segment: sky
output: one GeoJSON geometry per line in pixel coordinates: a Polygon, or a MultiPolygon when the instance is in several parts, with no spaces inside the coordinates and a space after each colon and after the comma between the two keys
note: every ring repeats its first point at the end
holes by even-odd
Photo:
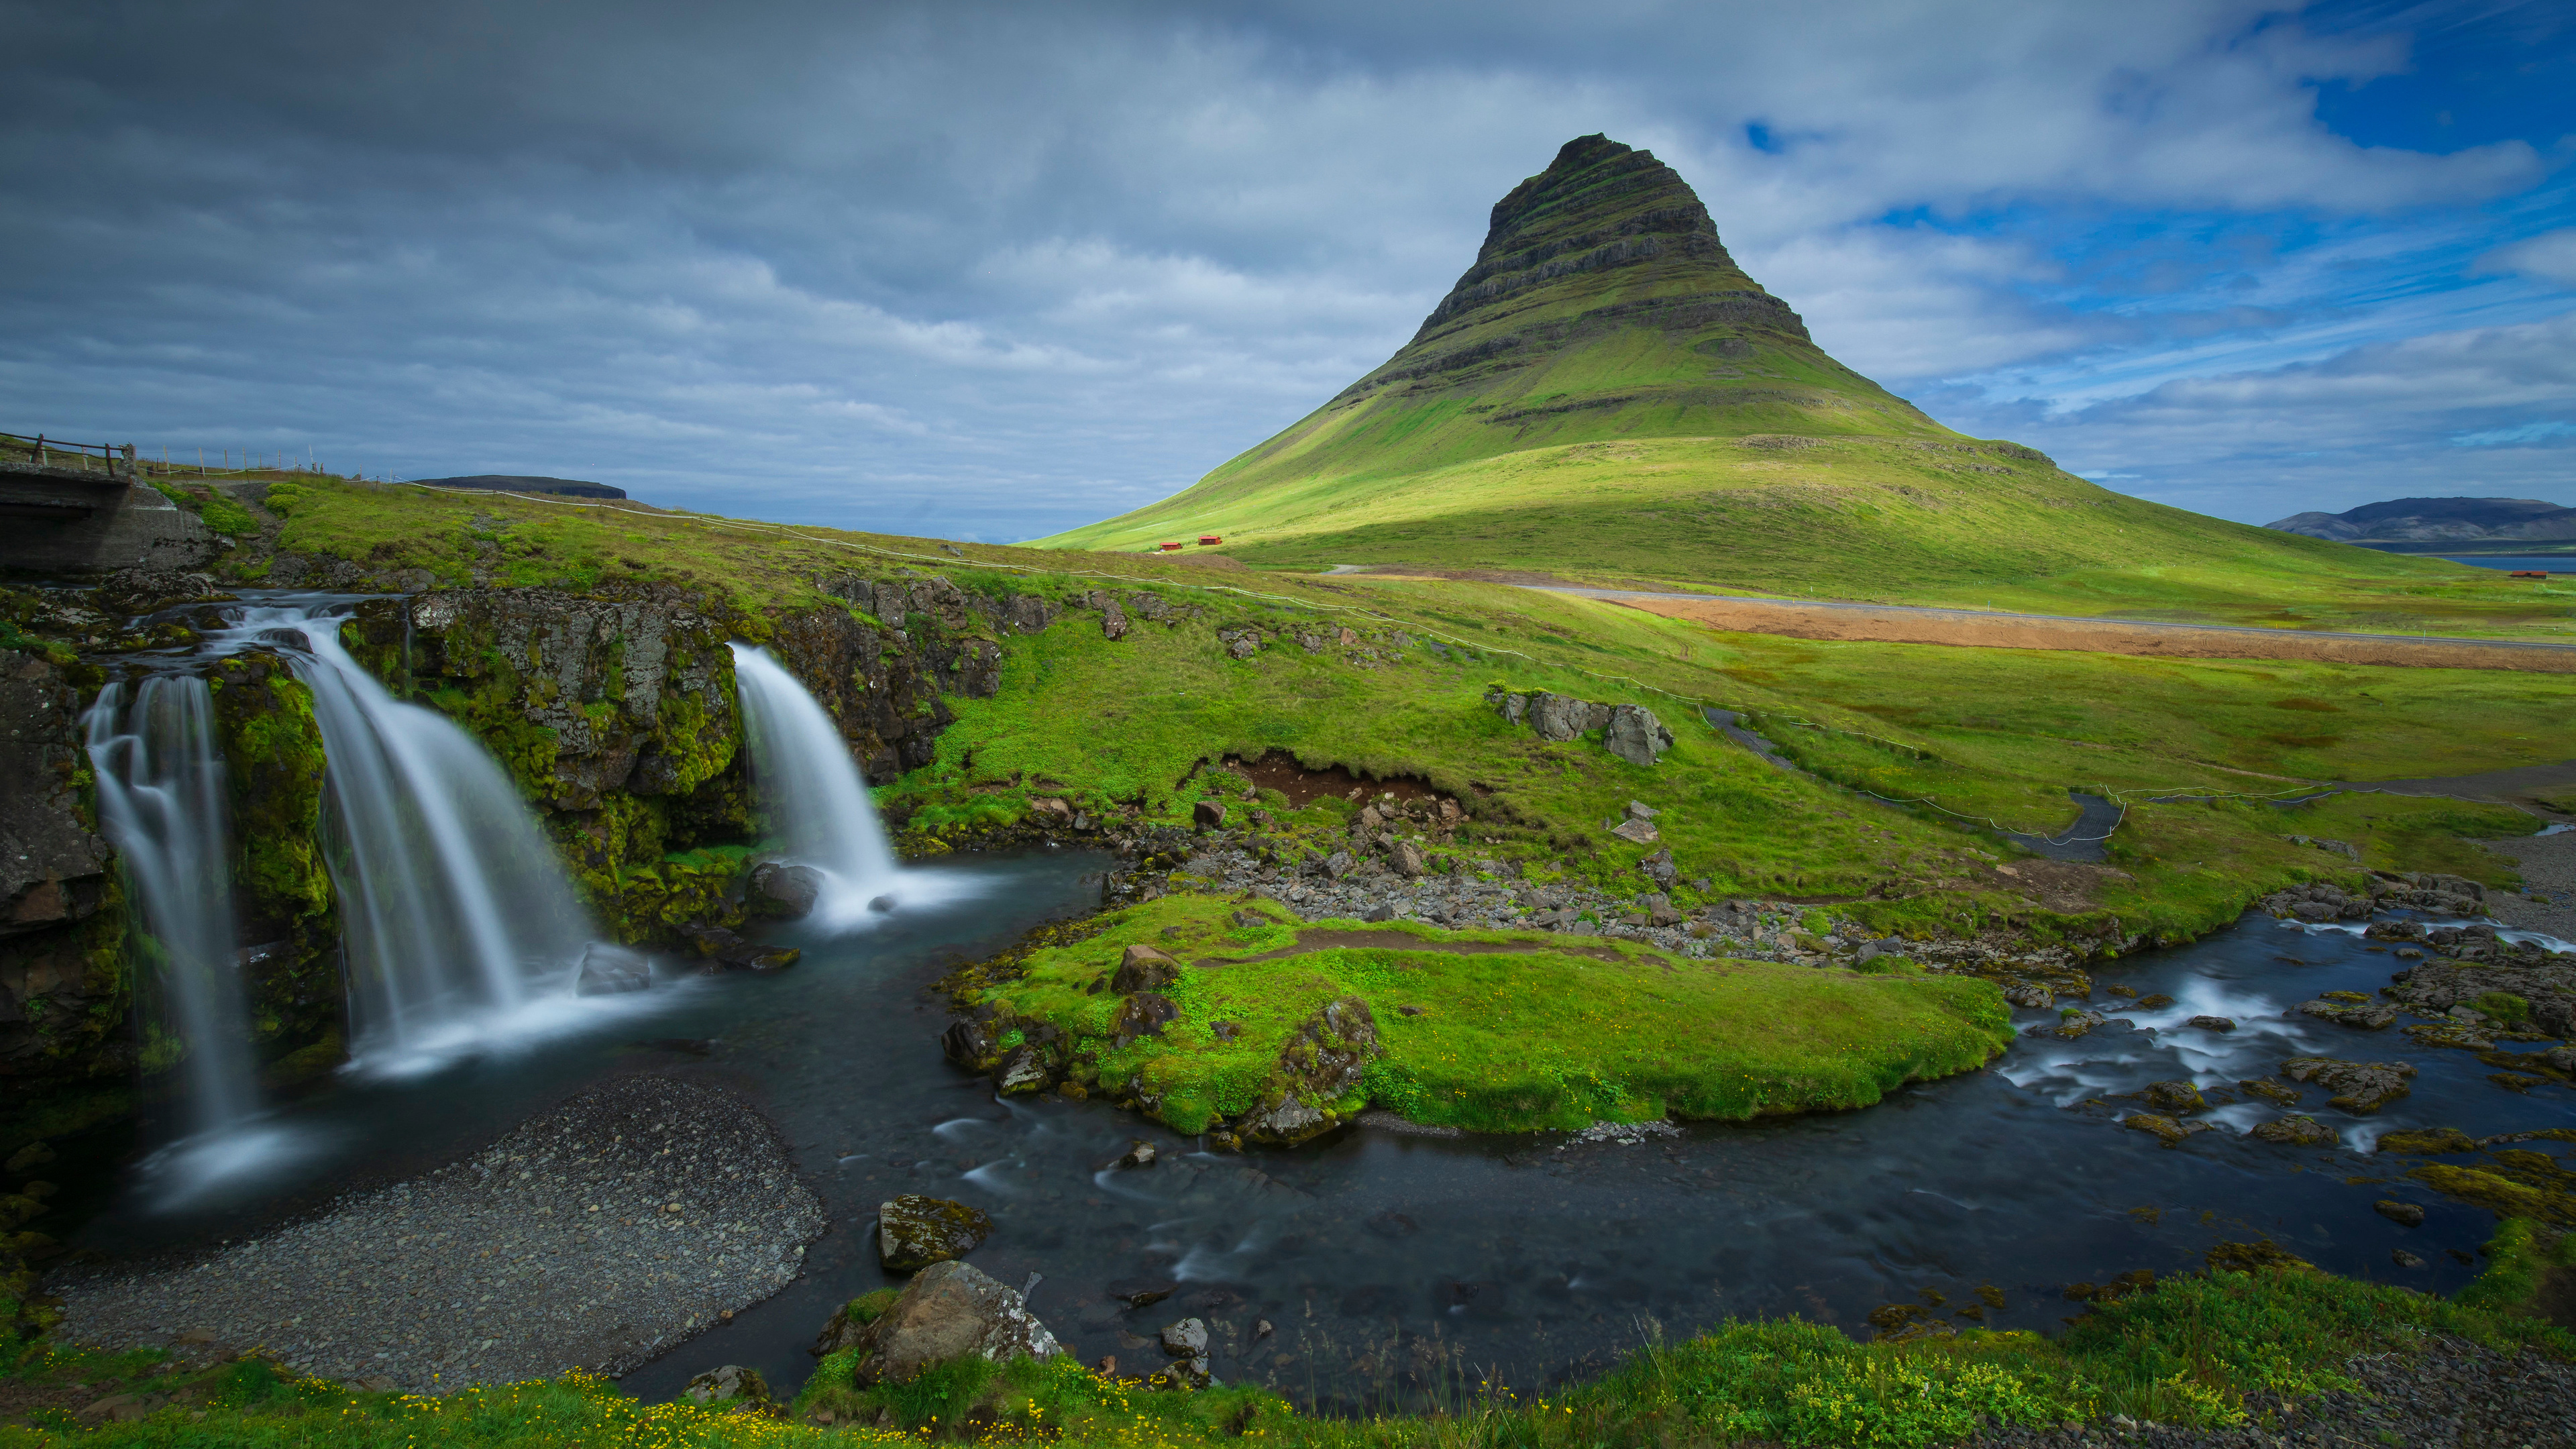
{"type": "Polygon", "coordinates": [[[1162,498],[1301,416],[1398,349],[1473,258],[1493,202],[1580,133],[1650,148],[1696,187],[1734,256],[1841,358],[1965,433],[2025,441],[2106,487],[2248,523],[2402,496],[2576,497],[2576,7],[2559,0],[2280,5],[2188,0],[2142,5],[1844,0],[1779,3],[975,3],[212,0],[0,0],[0,428],[212,458],[253,453],[396,478],[498,472],[596,479],[666,507],[993,542],[1035,537],[1162,498]]]}

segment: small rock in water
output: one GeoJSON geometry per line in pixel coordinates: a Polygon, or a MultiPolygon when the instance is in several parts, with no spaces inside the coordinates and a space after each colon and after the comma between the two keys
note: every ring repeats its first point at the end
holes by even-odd
{"type": "Polygon", "coordinates": [[[647,989],[651,983],[650,965],[637,953],[603,942],[593,942],[587,949],[576,982],[576,992],[580,995],[619,994],[647,989]]]}
{"type": "Polygon", "coordinates": [[[870,900],[866,906],[869,911],[879,913],[889,913],[895,909],[897,903],[894,897],[890,895],[881,895],[870,900]]]}
{"type": "Polygon", "coordinates": [[[2153,1082],[2144,1087],[2142,1094],[2149,1103],[2173,1112],[2189,1112],[2203,1110],[2208,1105],[2195,1084],[2185,1081],[2170,1080],[2153,1082]]]}
{"type": "Polygon", "coordinates": [[[1166,1353],[1175,1358],[1203,1357],[1208,1350],[1209,1336],[1205,1321],[1192,1316],[1163,1327],[1160,1334],[1160,1341],[1166,1353]]]}
{"type": "Polygon", "coordinates": [[[2396,1266],[2407,1269],[2420,1269],[2427,1266],[2427,1260],[2403,1248],[2392,1250],[2392,1260],[2396,1266]]]}
{"type": "Polygon", "coordinates": [[[2189,1019],[2187,1025],[2200,1029],[2223,1032],[2229,1032],[2236,1029],[2238,1023],[2232,1018],[2210,1015],[2199,1015],[2189,1019]]]}
{"type": "Polygon", "coordinates": [[[2258,1140],[2279,1145],[2314,1146],[2332,1145],[2338,1139],[2332,1129],[2305,1115],[2294,1114],[2254,1126],[2248,1134],[2258,1140]]]}
{"type": "Polygon", "coordinates": [[[2174,998],[2164,993],[2154,993],[2137,998],[2135,1005],[2142,1009],[2160,1009],[2174,1004],[2174,998]]]}
{"type": "Polygon", "coordinates": [[[1112,1165],[1121,1169],[1134,1169],[1154,1166],[1159,1161],[1159,1149],[1153,1142],[1142,1139],[1132,1140],[1130,1147],[1112,1165]]]}
{"type": "Polygon", "coordinates": [[[1109,1285],[1107,1297],[1126,1303],[1130,1308],[1142,1308],[1169,1298],[1179,1285],[1169,1280],[1130,1280],[1109,1285]]]}
{"type": "Polygon", "coordinates": [[[732,1403],[743,1404],[768,1404],[772,1397],[764,1379],[756,1370],[738,1365],[727,1365],[692,1378],[682,1392],[682,1398],[701,1405],[732,1403]]]}
{"type": "Polygon", "coordinates": [[[879,1247],[881,1262],[889,1271],[910,1272],[961,1257],[978,1246],[992,1233],[992,1220],[982,1211],[960,1202],[907,1193],[881,1204],[879,1218],[879,1247]]]}
{"type": "Polygon", "coordinates": [[[2422,1205],[2392,1200],[2380,1200],[2374,1203],[2374,1210],[2382,1216],[2403,1226],[2411,1227],[2420,1226],[2426,1217],[2426,1210],[2422,1205]]]}

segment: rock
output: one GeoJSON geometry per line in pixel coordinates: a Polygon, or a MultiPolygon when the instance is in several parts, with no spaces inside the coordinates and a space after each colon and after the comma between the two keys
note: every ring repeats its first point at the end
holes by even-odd
{"type": "Polygon", "coordinates": [[[898,904],[892,895],[881,895],[870,900],[867,904],[867,909],[873,913],[883,914],[892,912],[898,904]]]}
{"type": "MultiPolygon", "coordinates": [[[[2023,980],[2016,980],[2004,986],[2002,993],[2009,1004],[2026,1009],[2048,1009],[2055,1005],[2055,993],[2045,985],[2023,980]]],[[[1881,944],[1873,941],[1872,946],[1881,944]]]]}
{"type": "Polygon", "coordinates": [[[1007,1052],[993,1070],[992,1076],[997,1091],[1008,1094],[1043,1090],[1053,1082],[1054,1075],[1045,1056],[1036,1046],[1024,1043],[1007,1052]]]}
{"type": "Polygon", "coordinates": [[[826,880],[820,872],[809,866],[764,862],[752,868],[747,884],[748,892],[762,902],[764,913],[788,919],[801,918],[813,909],[826,880]]]}
{"type": "Polygon", "coordinates": [[[2542,1061],[2550,1068],[2559,1072],[2576,1075],[2576,1048],[2568,1045],[2558,1045],[2541,1054],[2542,1061]]]}
{"type": "Polygon", "coordinates": [[[1625,808],[1625,819],[1650,821],[1658,817],[1661,812],[1648,806],[1644,802],[1632,799],[1625,808]]]}
{"type": "Polygon", "coordinates": [[[2422,1205],[2392,1200],[2380,1200],[2374,1203],[2374,1211],[2386,1218],[2403,1226],[2410,1227],[2420,1226],[2426,1218],[2426,1210],[2422,1205]]]}
{"type": "Polygon", "coordinates": [[[109,1422],[123,1423],[139,1421],[147,1417],[149,1410],[141,1398],[131,1394],[114,1394],[97,1400],[80,1410],[74,1417],[83,1427],[92,1427],[109,1422]]]}
{"type": "Polygon", "coordinates": [[[2375,1143],[2375,1151],[2405,1155],[2441,1155],[2465,1153],[2477,1150],[2478,1141],[2457,1128],[2442,1127],[2429,1129],[2398,1130],[2382,1134],[2375,1143]]]}
{"type": "Polygon", "coordinates": [[[2165,1109],[2170,1112],[2183,1113],[2205,1110],[2208,1104],[2195,1084],[2187,1081],[2168,1080],[2149,1083],[2143,1090],[2142,1096],[2151,1104],[2165,1109]]]}
{"type": "Polygon", "coordinates": [[[2161,993],[2153,993],[2136,999],[2135,1004],[2138,1008],[2150,1010],[2168,1007],[2174,1004],[2174,998],[2169,995],[2161,993]]]}
{"type": "Polygon", "coordinates": [[[1160,1035],[1164,1027],[1179,1017],[1179,1007],[1169,998],[1153,992],[1138,992],[1125,998],[1111,1025],[1112,1050],[1121,1050],[1142,1037],[1160,1035]]]}
{"type": "Polygon", "coordinates": [[[1076,824],[1076,813],[1067,801],[1059,797],[1033,797],[1028,802],[1028,809],[1031,817],[1043,823],[1071,826],[1076,824]]]}
{"type": "Polygon", "coordinates": [[[1347,851],[1336,851],[1325,859],[1323,868],[1328,877],[1337,881],[1352,870],[1354,862],[1352,855],[1347,851]]]}
{"type": "Polygon", "coordinates": [[[1154,947],[1140,943],[1127,946],[1111,979],[1110,991],[1121,996],[1141,991],[1153,991],[1177,983],[1182,965],[1175,957],[1154,947]]]}
{"type": "Polygon", "coordinates": [[[1655,844],[1659,839],[1659,833],[1654,825],[1645,820],[1632,818],[1623,821],[1608,833],[1638,845],[1655,844]]]}
{"type": "Polygon", "coordinates": [[[1381,1054],[1379,1035],[1366,1003],[1354,995],[1328,1001],[1291,1034],[1258,1094],[1259,1105],[1236,1125],[1236,1131],[1247,1140],[1289,1145],[1315,1136],[1339,1123],[1337,1105],[1360,1088],[1367,1062],[1381,1054]]]}
{"type": "Polygon", "coordinates": [[[2255,1139],[2278,1145],[2311,1146],[2331,1146],[2337,1141],[2336,1133],[2306,1115],[2293,1114],[2255,1126],[2248,1134],[2255,1139]]]}
{"type": "Polygon", "coordinates": [[[2392,1250],[2392,1260],[2396,1266],[2406,1269],[2420,1269],[2427,1266],[2427,1260],[2402,1248],[2392,1250]]]}
{"type": "Polygon", "coordinates": [[[881,1203],[879,1215],[879,1249],[881,1262],[889,1271],[912,1272],[955,1259],[972,1251],[991,1234],[993,1226],[987,1214],[964,1203],[909,1193],[881,1203]]]}
{"type": "Polygon", "coordinates": [[[637,953],[602,942],[592,942],[586,951],[576,981],[576,994],[585,996],[624,993],[648,989],[651,984],[650,964],[637,953]]]}
{"type": "Polygon", "coordinates": [[[1270,918],[1256,911],[1244,910],[1233,912],[1230,917],[1232,924],[1239,928],[1258,928],[1272,924],[1270,918]]]}
{"type": "Polygon", "coordinates": [[[1222,802],[1202,799],[1193,806],[1192,818],[1194,827],[1203,830],[1223,828],[1226,818],[1226,808],[1222,802]]]}
{"type": "Polygon", "coordinates": [[[1207,1354],[1210,1340],[1207,1327],[1203,1320],[1192,1316],[1163,1327],[1159,1337],[1162,1346],[1167,1355],[1177,1358],[1203,1357],[1207,1354]]]}
{"type": "Polygon", "coordinates": [[[1376,923],[1391,921],[1397,918],[1397,913],[1394,907],[1388,904],[1378,904],[1361,915],[1363,922],[1376,923]]]}
{"type": "Polygon", "coordinates": [[[1398,840],[1392,855],[1392,863],[1401,874],[1409,878],[1417,878],[1425,873],[1425,859],[1418,847],[1411,840],[1398,840]]]}
{"type": "Polygon", "coordinates": [[[1251,658],[1260,650],[1261,637],[1257,630],[1247,629],[1219,630],[1216,636],[1225,647],[1230,657],[1239,660],[1251,658]]]}
{"type": "Polygon", "coordinates": [[[2201,1029],[2220,1032],[2231,1032],[2237,1028],[2238,1023],[2232,1018],[2209,1015],[2199,1015],[2190,1018],[2186,1025],[2201,1029]]]}
{"type": "Polygon", "coordinates": [[[972,1354],[1000,1363],[1022,1354],[1039,1360],[1061,1356],[1065,1352],[1040,1320],[1029,1313],[1022,1295],[968,1264],[953,1261],[933,1263],[910,1282],[891,1306],[856,1337],[860,1351],[852,1373],[856,1386],[908,1382],[930,1365],[972,1354]]]}
{"type": "Polygon", "coordinates": [[[746,970],[765,972],[785,968],[800,959],[801,953],[797,948],[762,945],[748,942],[731,930],[719,927],[683,926],[679,931],[713,970],[746,970]]]}
{"type": "Polygon", "coordinates": [[[1131,1308],[1142,1308],[1169,1298],[1179,1285],[1171,1280],[1126,1280],[1109,1285],[1106,1292],[1111,1299],[1125,1303],[1131,1308]]]}
{"type": "Polygon", "coordinates": [[[2122,1118],[2121,1125],[2128,1129],[2145,1132],[2158,1137],[2162,1146],[2169,1148],[2177,1146],[2190,1134],[2184,1124],[2169,1116],[2139,1113],[2122,1118]]]}
{"type": "Polygon", "coordinates": [[[1674,744],[1674,735],[1651,711],[1635,705],[1621,705],[1614,710],[1607,726],[1604,743],[1609,753],[1638,766],[1651,766],[1674,744]]]}
{"type": "Polygon", "coordinates": [[[1134,1139],[1124,1153],[1113,1162],[1112,1167],[1123,1169],[1134,1169],[1154,1166],[1159,1161],[1159,1149],[1153,1142],[1142,1139],[1134,1139]]]}
{"type": "Polygon", "coordinates": [[[682,1391],[681,1398],[700,1405],[734,1404],[747,1405],[765,1405],[771,1402],[771,1393],[764,1379],[756,1370],[738,1365],[727,1365],[693,1377],[682,1391]]]}
{"type": "Polygon", "coordinates": [[[1571,741],[1592,730],[1605,728],[1611,723],[1612,711],[1608,706],[1550,693],[1537,693],[1528,697],[1527,717],[1532,730],[1543,740],[1562,742],[1571,741]]]}
{"type": "Polygon", "coordinates": [[[2393,1006],[2377,1003],[2358,1004],[2325,998],[2302,1002],[2297,1010],[2302,1014],[2341,1025],[2368,1030],[2384,1029],[2396,1020],[2397,1010],[2393,1006]]]}
{"type": "Polygon", "coordinates": [[[1673,886],[1678,874],[1676,865],[1668,848],[1656,852],[1640,861],[1639,868],[1662,888],[1668,890],[1673,886]]]}
{"type": "Polygon", "coordinates": [[[2268,1079],[2247,1079],[2238,1081],[2237,1086],[2250,1094],[2262,1097],[2282,1106],[2296,1106],[2301,1100],[2301,1095],[2296,1089],[2268,1079]]]}
{"type": "Polygon", "coordinates": [[[1182,1389],[1204,1389],[1215,1383],[1208,1360],[1204,1355],[1175,1359],[1160,1372],[1149,1377],[1149,1382],[1160,1387],[1182,1389]]]}
{"type": "Polygon", "coordinates": [[[852,1300],[841,1307],[827,1323],[808,1352],[811,1356],[821,1358],[856,1344],[867,1326],[877,1320],[900,1296],[901,1289],[879,1288],[852,1300]]]}
{"type": "Polygon", "coordinates": [[[26,1144],[10,1155],[4,1164],[0,1164],[0,1171],[12,1176],[20,1175],[50,1164],[57,1160],[57,1155],[48,1143],[40,1140],[26,1144]]]}
{"type": "Polygon", "coordinates": [[[2410,1063],[2358,1063],[2325,1058],[2295,1058],[2283,1063],[2283,1074],[2298,1082],[2313,1082],[2336,1094],[2330,1098],[2330,1104],[2361,1116],[2377,1111],[2388,1102],[2409,1095],[2408,1081],[2417,1071],[2410,1063]]]}

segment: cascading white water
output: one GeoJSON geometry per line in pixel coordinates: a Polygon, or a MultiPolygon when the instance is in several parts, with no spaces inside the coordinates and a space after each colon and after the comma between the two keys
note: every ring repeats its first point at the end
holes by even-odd
{"type": "Polygon", "coordinates": [[[421,1062],[487,1041],[502,1017],[539,998],[563,997],[592,932],[554,855],[508,777],[471,736],[435,711],[396,700],[350,657],[338,638],[338,617],[305,607],[244,611],[235,636],[283,644],[299,678],[312,690],[327,763],[326,855],[339,902],[355,1058],[421,1062]]]}
{"type": "Polygon", "coordinates": [[[100,825],[119,853],[152,988],[145,997],[159,1029],[177,1038],[183,1089],[177,1097],[185,1136],[204,1138],[231,1131],[257,1112],[259,1102],[242,982],[229,866],[226,781],[207,680],[184,675],[106,684],[88,715],[86,746],[95,770],[100,825]]]}
{"type": "MultiPolygon", "coordinates": [[[[767,826],[794,862],[812,867],[828,877],[829,888],[818,901],[813,918],[825,926],[845,927],[863,920],[872,900],[919,904],[934,888],[917,874],[903,871],[884,834],[864,780],[841,733],[825,709],[784,666],[763,649],[738,642],[732,645],[751,773],[767,826]]],[[[941,894],[956,888],[961,881],[940,881],[941,894]]]]}

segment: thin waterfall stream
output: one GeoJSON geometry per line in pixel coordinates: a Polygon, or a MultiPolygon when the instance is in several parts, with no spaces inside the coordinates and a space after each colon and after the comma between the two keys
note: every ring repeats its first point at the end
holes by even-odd
{"type": "Polygon", "coordinates": [[[956,874],[904,871],[885,835],[863,776],[833,718],[796,677],[764,649],[738,642],[732,645],[751,773],[763,818],[790,861],[822,874],[826,888],[818,894],[812,920],[827,929],[846,930],[864,923],[872,912],[931,904],[967,886],[956,874]]]}
{"type": "Polygon", "coordinates": [[[96,772],[99,824],[120,853],[150,980],[147,1056],[176,1052],[182,1090],[175,1094],[184,1140],[205,1146],[239,1129],[260,1108],[232,900],[226,777],[213,717],[212,692],[206,679],[181,674],[107,683],[88,714],[86,747],[96,772]]]}

